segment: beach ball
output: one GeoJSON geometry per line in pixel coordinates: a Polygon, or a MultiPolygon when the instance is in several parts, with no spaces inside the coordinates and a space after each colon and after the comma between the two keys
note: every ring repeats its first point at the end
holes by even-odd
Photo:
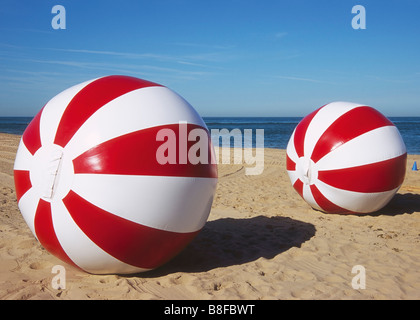
{"type": "Polygon", "coordinates": [[[359,104],[347,102],[333,102],[320,108],[303,118],[294,131],[287,145],[287,171],[294,188],[305,201],[315,209],[330,213],[370,213],[381,209],[392,199],[402,184],[405,176],[407,156],[405,144],[396,126],[388,119],[374,108],[359,104]]]}
{"type": "Polygon", "coordinates": [[[44,248],[67,263],[94,274],[125,274],[146,271],[161,266],[182,250],[202,229],[209,215],[217,182],[217,167],[208,129],[200,116],[188,102],[168,88],[155,83],[128,76],[107,76],[73,86],[51,99],[34,118],[23,133],[14,163],[14,176],[18,206],[28,226],[44,248]]]}

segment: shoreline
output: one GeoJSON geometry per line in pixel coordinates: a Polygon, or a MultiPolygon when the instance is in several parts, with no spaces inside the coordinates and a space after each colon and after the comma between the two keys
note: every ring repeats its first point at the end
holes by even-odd
{"type": "Polygon", "coordinates": [[[17,208],[13,179],[13,163],[21,135],[0,133],[0,188],[2,193],[0,201],[0,299],[159,299],[230,300],[249,299],[420,299],[420,172],[410,171],[414,160],[419,161],[419,155],[409,155],[405,181],[397,194],[385,208],[376,213],[364,215],[332,215],[313,210],[300,198],[291,185],[285,169],[285,149],[264,148],[264,172],[260,175],[244,175],[245,164],[219,164],[219,182],[208,222],[198,236],[174,259],[156,270],[130,276],[108,275],[103,276],[91,275],[65,264],[42,248],[30,231],[17,208]],[[66,272],[66,289],[53,289],[52,282],[54,275],[51,269],[56,265],[64,265],[66,272]],[[353,289],[352,280],[357,274],[352,273],[353,267],[361,265],[366,269],[366,289],[353,289]]]}

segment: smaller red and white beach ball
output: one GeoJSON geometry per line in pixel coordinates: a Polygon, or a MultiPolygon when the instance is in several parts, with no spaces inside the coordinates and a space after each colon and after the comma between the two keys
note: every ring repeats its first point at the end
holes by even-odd
{"type": "Polygon", "coordinates": [[[405,144],[396,126],[382,114],[373,108],[359,104],[347,102],[333,102],[322,107],[308,115],[297,125],[289,141],[287,148],[287,171],[294,189],[298,192],[305,201],[315,209],[330,213],[370,213],[381,209],[392,199],[402,184],[405,176],[407,156],[405,144]]]}
{"type": "Polygon", "coordinates": [[[209,215],[217,182],[217,166],[213,158],[214,152],[208,130],[202,119],[189,103],[168,88],[148,81],[126,76],[108,76],[78,84],[64,91],[49,101],[35,117],[24,132],[18,149],[14,166],[15,186],[19,209],[32,232],[47,250],[64,261],[90,273],[101,274],[117,273],[124,274],[146,271],[162,265],[184,248],[202,229],[209,215]],[[203,152],[198,161],[187,156],[193,147],[195,152],[203,152]],[[197,142],[206,148],[197,148],[197,142]],[[202,155],[208,155],[204,162],[202,155]]]}

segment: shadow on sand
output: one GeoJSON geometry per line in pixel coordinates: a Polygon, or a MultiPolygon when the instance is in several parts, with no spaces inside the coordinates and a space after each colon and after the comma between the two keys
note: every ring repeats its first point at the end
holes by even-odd
{"type": "Polygon", "coordinates": [[[411,214],[415,212],[420,212],[420,194],[416,194],[410,193],[401,194],[397,193],[391,201],[382,209],[369,215],[373,216],[386,215],[393,216],[403,214],[411,214]]]}
{"type": "Polygon", "coordinates": [[[293,247],[299,247],[315,235],[315,229],[314,225],[285,217],[272,217],[258,216],[253,218],[241,219],[225,218],[208,222],[196,238],[175,258],[160,268],[137,276],[144,277],[155,277],[177,272],[205,272],[215,268],[241,264],[253,261],[262,257],[269,259],[293,247]]]}

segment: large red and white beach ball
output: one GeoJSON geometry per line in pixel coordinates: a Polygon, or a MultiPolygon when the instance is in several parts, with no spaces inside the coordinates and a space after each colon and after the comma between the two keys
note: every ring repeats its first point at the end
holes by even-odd
{"type": "Polygon", "coordinates": [[[308,115],[297,125],[289,141],[287,148],[287,171],[294,189],[300,194],[303,199],[315,209],[330,213],[370,213],[381,209],[392,199],[402,184],[405,176],[407,154],[404,142],[396,126],[387,118],[375,109],[368,106],[347,102],[333,102],[322,107],[308,115]]]}
{"type": "Polygon", "coordinates": [[[108,76],[79,84],[64,91],[49,101],[29,124],[22,137],[17,153],[14,168],[16,192],[19,208],[30,229],[43,246],[57,257],[90,273],[100,274],[117,273],[126,274],[150,270],[162,265],[184,248],[202,229],[208,218],[217,182],[217,167],[212,158],[214,154],[206,125],[193,107],[181,97],[166,87],[140,79],[124,76],[108,76]],[[208,155],[209,161],[188,161],[187,152],[204,132],[207,141],[200,141],[207,149],[198,149],[208,155]],[[167,154],[175,152],[176,158],[167,154]]]}

